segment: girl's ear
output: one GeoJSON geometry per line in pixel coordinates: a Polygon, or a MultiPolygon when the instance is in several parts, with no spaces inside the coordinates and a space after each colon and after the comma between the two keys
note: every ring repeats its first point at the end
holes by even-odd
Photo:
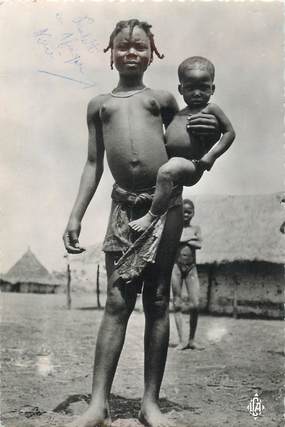
{"type": "Polygon", "coordinates": [[[212,87],[212,96],[214,94],[215,90],[215,84],[213,84],[212,87]]]}
{"type": "Polygon", "coordinates": [[[181,95],[183,94],[182,91],[182,86],[180,83],[178,86],[178,90],[181,95]]]}

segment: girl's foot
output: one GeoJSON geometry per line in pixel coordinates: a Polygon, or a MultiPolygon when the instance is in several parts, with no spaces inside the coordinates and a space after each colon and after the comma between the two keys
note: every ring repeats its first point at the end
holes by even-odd
{"type": "Polygon", "coordinates": [[[172,425],[169,420],[166,416],[162,414],[158,406],[158,405],[152,403],[150,404],[143,404],[138,416],[139,421],[145,426],[148,427],[173,427],[173,423],[172,425]]]}
{"type": "Polygon", "coordinates": [[[80,416],[66,427],[111,427],[111,423],[112,423],[109,412],[106,408],[99,409],[94,407],[90,406],[85,413],[81,416],[80,416]]]}

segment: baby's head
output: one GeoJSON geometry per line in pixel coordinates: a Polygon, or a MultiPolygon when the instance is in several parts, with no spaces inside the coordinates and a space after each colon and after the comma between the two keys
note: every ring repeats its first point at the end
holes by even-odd
{"type": "Polygon", "coordinates": [[[118,22],[110,36],[109,43],[104,52],[106,52],[111,48],[111,69],[113,69],[113,63],[117,68],[117,60],[125,58],[129,55],[135,60],[136,58],[141,59],[148,59],[147,66],[153,61],[153,53],[155,53],[158,58],[162,59],[164,56],[159,53],[154,42],[154,35],[150,30],[152,26],[144,21],[139,21],[138,19],[122,20],[118,22]],[[131,49],[133,53],[130,53],[131,49]]]}
{"type": "Polygon", "coordinates": [[[200,107],[202,108],[206,106],[215,89],[214,81],[215,71],[214,65],[206,58],[198,56],[193,56],[185,60],[179,65],[178,70],[179,83],[178,90],[183,97],[187,105],[191,107],[200,107]]]}

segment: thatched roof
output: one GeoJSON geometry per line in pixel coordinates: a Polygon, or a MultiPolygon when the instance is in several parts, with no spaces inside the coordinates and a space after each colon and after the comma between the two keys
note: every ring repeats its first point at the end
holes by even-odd
{"type": "Polygon", "coordinates": [[[201,226],[203,238],[203,246],[202,250],[197,251],[197,262],[201,264],[217,262],[217,263],[239,261],[251,261],[256,260],[283,264],[285,257],[285,245],[284,247],[285,236],[280,231],[280,227],[284,221],[285,214],[284,209],[281,205],[283,193],[248,196],[193,196],[192,199],[195,204],[195,216],[193,219],[193,223],[201,226]]]}
{"type": "Polygon", "coordinates": [[[56,284],[52,275],[48,271],[40,262],[29,248],[26,252],[6,274],[2,275],[2,280],[5,280],[11,283],[26,283],[28,282],[42,284],[56,284]]]}

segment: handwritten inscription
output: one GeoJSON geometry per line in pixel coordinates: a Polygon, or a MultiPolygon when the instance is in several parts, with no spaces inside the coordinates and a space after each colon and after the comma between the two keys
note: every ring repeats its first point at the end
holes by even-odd
{"type": "MultiPolygon", "coordinates": [[[[82,75],[87,75],[87,71],[84,62],[84,56],[89,55],[93,55],[97,49],[97,41],[93,34],[94,24],[94,19],[88,16],[81,16],[73,18],[70,22],[64,22],[63,14],[57,13],[55,17],[56,27],[57,31],[52,31],[49,27],[41,28],[33,33],[33,37],[39,47],[46,57],[50,58],[51,61],[57,60],[66,65],[66,69],[74,73],[80,73],[81,77],[80,79],[75,79],[70,76],[66,76],[68,80],[72,80],[88,86],[95,84],[88,81],[82,83],[82,75]]],[[[46,74],[56,75],[56,73],[52,73],[53,70],[46,70],[46,74]]]]}

